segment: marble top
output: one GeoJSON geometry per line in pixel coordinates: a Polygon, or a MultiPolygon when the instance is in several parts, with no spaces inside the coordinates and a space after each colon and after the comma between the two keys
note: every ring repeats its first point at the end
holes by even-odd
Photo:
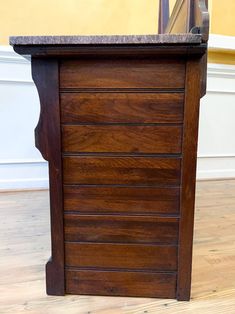
{"type": "Polygon", "coordinates": [[[10,37],[10,45],[48,45],[94,45],[121,44],[199,44],[202,42],[202,38],[200,34],[192,34],[189,33],[185,34],[169,34],[147,35],[123,35],[101,36],[14,36],[10,37]]]}

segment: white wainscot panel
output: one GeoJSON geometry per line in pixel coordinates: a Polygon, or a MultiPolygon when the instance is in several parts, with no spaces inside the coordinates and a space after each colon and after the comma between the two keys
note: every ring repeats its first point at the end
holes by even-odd
{"type": "Polygon", "coordinates": [[[197,177],[200,179],[231,178],[235,178],[235,66],[212,64],[208,64],[208,83],[207,94],[201,101],[200,116],[199,139],[198,158],[197,177]]]}
{"type": "Polygon", "coordinates": [[[40,109],[38,93],[34,84],[31,78],[31,69],[30,62],[24,59],[13,52],[11,48],[7,47],[0,47],[0,139],[1,146],[0,155],[0,190],[13,189],[48,188],[48,176],[47,163],[42,159],[41,155],[34,145],[34,130],[38,121],[40,109]]]}

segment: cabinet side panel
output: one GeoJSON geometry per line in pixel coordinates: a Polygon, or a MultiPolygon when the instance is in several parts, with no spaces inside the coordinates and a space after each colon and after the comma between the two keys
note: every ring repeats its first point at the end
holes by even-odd
{"type": "Polygon", "coordinates": [[[64,252],[63,229],[63,206],[62,173],[61,150],[60,120],[59,97],[59,78],[58,61],[54,59],[42,59],[32,58],[32,73],[33,79],[37,87],[40,99],[41,109],[39,121],[35,131],[35,138],[36,146],[44,157],[49,163],[50,191],[50,207],[51,229],[51,257],[46,266],[46,275],[47,293],[51,295],[64,295],[64,252]]]}
{"type": "Polygon", "coordinates": [[[190,300],[191,280],[192,252],[193,233],[194,215],[195,190],[196,170],[197,147],[198,135],[199,104],[200,98],[200,59],[195,59],[187,61],[186,72],[186,80],[184,116],[183,144],[182,151],[182,165],[180,217],[179,240],[178,265],[177,296],[177,300],[190,300]]]}

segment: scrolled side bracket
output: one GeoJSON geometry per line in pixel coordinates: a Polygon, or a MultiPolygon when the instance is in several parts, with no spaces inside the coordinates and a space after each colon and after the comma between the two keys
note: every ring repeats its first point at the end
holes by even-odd
{"type": "Polygon", "coordinates": [[[60,126],[59,82],[59,64],[57,60],[44,58],[32,58],[32,76],[39,94],[41,108],[39,120],[38,124],[35,130],[35,143],[44,158],[49,162],[50,192],[50,206],[51,228],[51,257],[46,265],[46,277],[47,293],[51,295],[65,295],[64,278],[64,249],[63,216],[63,200],[62,177],[61,143],[60,126]]]}

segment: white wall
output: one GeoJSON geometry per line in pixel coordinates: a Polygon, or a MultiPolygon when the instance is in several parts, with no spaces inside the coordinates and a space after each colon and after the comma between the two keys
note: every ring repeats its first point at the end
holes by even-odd
{"type": "MultiPolygon", "coordinates": [[[[0,161],[0,189],[48,188],[48,173],[47,164],[42,158],[40,154],[34,146],[34,129],[37,123],[39,115],[39,101],[37,92],[31,78],[30,64],[25,60],[16,54],[8,47],[0,47],[0,161]]],[[[228,178],[235,177],[235,125],[234,121],[235,115],[235,66],[209,64],[208,69],[208,92],[201,102],[200,130],[199,137],[198,164],[197,178],[201,179],[222,178],[228,178]]]]}
{"type": "Polygon", "coordinates": [[[235,66],[214,64],[208,64],[208,78],[207,95],[201,100],[200,115],[199,141],[198,154],[198,166],[197,177],[200,179],[227,178],[235,178],[235,66]]]}
{"type": "Polygon", "coordinates": [[[40,109],[37,91],[32,81],[30,63],[21,57],[14,53],[10,47],[0,47],[0,189],[37,188],[44,188],[48,186],[48,177],[47,164],[42,158],[39,152],[34,146],[34,129],[37,123],[40,109]]]}

